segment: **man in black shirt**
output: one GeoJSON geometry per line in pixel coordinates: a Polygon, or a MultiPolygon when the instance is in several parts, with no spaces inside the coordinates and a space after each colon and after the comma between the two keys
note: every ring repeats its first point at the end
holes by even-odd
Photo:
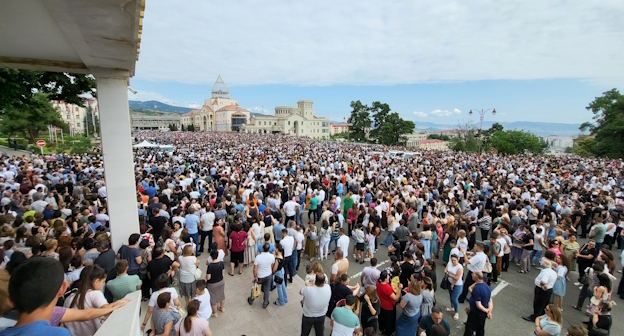
{"type": "Polygon", "coordinates": [[[161,235],[162,231],[167,223],[167,218],[161,216],[157,208],[153,213],[153,217],[150,218],[150,224],[152,228],[152,233],[155,242],[159,240],[158,239],[161,235]]]}
{"type": "Polygon", "coordinates": [[[153,253],[154,259],[148,263],[147,268],[147,276],[151,281],[153,290],[159,290],[155,286],[154,281],[159,275],[164,274],[171,275],[171,271],[176,269],[179,267],[179,263],[175,261],[172,261],[169,257],[164,254],[164,249],[161,247],[155,247],[153,253]]]}
{"type": "Polygon", "coordinates": [[[587,244],[580,249],[576,256],[579,267],[578,271],[581,276],[585,274],[585,269],[592,266],[595,260],[598,255],[597,249],[595,248],[596,244],[594,240],[590,239],[587,244]]]}

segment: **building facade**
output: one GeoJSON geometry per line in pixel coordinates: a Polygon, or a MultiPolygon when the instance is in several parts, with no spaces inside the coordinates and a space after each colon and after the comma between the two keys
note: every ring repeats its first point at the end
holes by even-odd
{"type": "Polygon", "coordinates": [[[297,106],[275,106],[275,116],[257,115],[252,116],[250,122],[244,125],[244,132],[249,133],[254,133],[271,134],[276,133],[310,137],[314,139],[329,139],[330,131],[330,118],[313,116],[313,101],[309,100],[301,100],[297,102],[297,106]]]}
{"type": "Polygon", "coordinates": [[[70,133],[77,134],[85,134],[85,119],[89,110],[92,115],[90,120],[99,119],[99,111],[97,101],[95,98],[90,98],[86,100],[85,107],[73,104],[68,104],[62,101],[51,101],[52,105],[58,112],[62,120],[69,125],[70,133]]]}
{"type": "Polygon", "coordinates": [[[353,124],[347,123],[332,123],[330,129],[330,135],[340,134],[342,133],[346,133],[348,132],[350,127],[353,124]]]}
{"type": "Polygon", "coordinates": [[[419,145],[417,148],[421,150],[439,150],[441,151],[448,150],[448,145],[446,141],[444,141],[436,139],[425,139],[419,141],[419,145]]]}
{"type": "Polygon", "coordinates": [[[175,125],[176,129],[180,131],[181,125],[181,117],[178,115],[157,115],[153,116],[147,115],[138,115],[134,114],[136,115],[131,115],[131,125],[133,130],[157,130],[166,131],[170,130],[168,125],[175,125]]]}
{"type": "Polygon", "coordinates": [[[406,145],[406,147],[411,148],[419,148],[420,146],[420,141],[422,140],[426,140],[427,138],[427,134],[425,133],[411,133],[404,136],[407,138],[406,145]]]}
{"type": "Polygon", "coordinates": [[[221,132],[228,131],[240,131],[242,126],[249,122],[251,115],[249,111],[239,106],[236,100],[230,99],[229,90],[222,79],[219,75],[212,88],[211,93],[211,98],[205,100],[201,109],[193,110],[181,116],[181,123],[186,129],[190,125],[194,125],[195,131],[217,131],[221,132]]]}

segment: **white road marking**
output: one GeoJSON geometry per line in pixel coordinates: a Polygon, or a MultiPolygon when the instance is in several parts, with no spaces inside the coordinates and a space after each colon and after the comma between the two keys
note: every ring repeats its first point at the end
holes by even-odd
{"type": "Polygon", "coordinates": [[[499,284],[492,290],[491,295],[493,297],[495,296],[506,287],[510,284],[502,279],[499,284]]]}
{"type": "MultiPolygon", "coordinates": [[[[359,272],[355,274],[351,276],[350,275],[350,279],[357,278],[355,277],[360,277],[360,276],[362,272],[359,272]]],[[[374,268],[378,268],[388,262],[388,260],[386,260],[382,262],[377,264],[378,265],[374,268]]]]}

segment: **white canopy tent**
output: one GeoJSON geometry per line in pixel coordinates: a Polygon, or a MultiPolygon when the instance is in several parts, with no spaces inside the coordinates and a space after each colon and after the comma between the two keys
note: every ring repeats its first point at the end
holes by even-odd
{"type": "Polygon", "coordinates": [[[159,147],[159,145],[150,143],[146,140],[144,140],[144,141],[138,144],[134,145],[133,144],[133,148],[154,148],[159,147]]]}

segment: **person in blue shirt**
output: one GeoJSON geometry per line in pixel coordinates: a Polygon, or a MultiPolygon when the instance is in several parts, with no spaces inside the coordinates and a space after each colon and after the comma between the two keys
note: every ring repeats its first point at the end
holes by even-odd
{"type": "MultiPolygon", "coordinates": [[[[187,215],[185,217],[185,224],[189,234],[196,245],[199,241],[198,234],[200,219],[195,213],[195,209],[193,207],[189,207],[187,215]]],[[[197,248],[196,252],[196,256],[198,256],[202,253],[200,253],[197,248]]]]}
{"type": "MultiPolygon", "coordinates": [[[[272,254],[274,254],[275,249],[275,245],[270,243],[270,235],[269,233],[265,233],[264,236],[264,242],[265,242],[269,243],[270,247],[268,252],[272,254]]],[[[263,244],[257,244],[257,254],[259,254],[263,252],[263,244]]]]}
{"type": "Polygon", "coordinates": [[[343,188],[344,188],[342,183],[340,182],[339,182],[336,188],[338,196],[341,197],[343,193],[343,188]]]}
{"type": "Polygon", "coordinates": [[[493,302],[491,298],[491,290],[489,286],[484,283],[484,277],[482,272],[478,271],[476,272],[472,272],[472,279],[475,283],[469,300],[470,310],[465,327],[464,336],[471,336],[476,332],[476,336],[484,336],[484,331],[486,319],[492,319],[493,302]]]}
{"type": "Polygon", "coordinates": [[[67,290],[68,284],[65,280],[63,266],[57,260],[50,258],[31,258],[15,269],[11,275],[9,282],[9,296],[19,315],[17,322],[14,327],[10,327],[0,332],[0,336],[44,335],[49,336],[70,336],[70,332],[64,328],[50,326],[50,321],[57,301],[67,290]]]}
{"type": "Polygon", "coordinates": [[[285,226],[280,222],[277,223],[273,225],[274,233],[274,237],[276,244],[279,244],[281,240],[281,233],[284,228],[285,230],[285,226]]]}

